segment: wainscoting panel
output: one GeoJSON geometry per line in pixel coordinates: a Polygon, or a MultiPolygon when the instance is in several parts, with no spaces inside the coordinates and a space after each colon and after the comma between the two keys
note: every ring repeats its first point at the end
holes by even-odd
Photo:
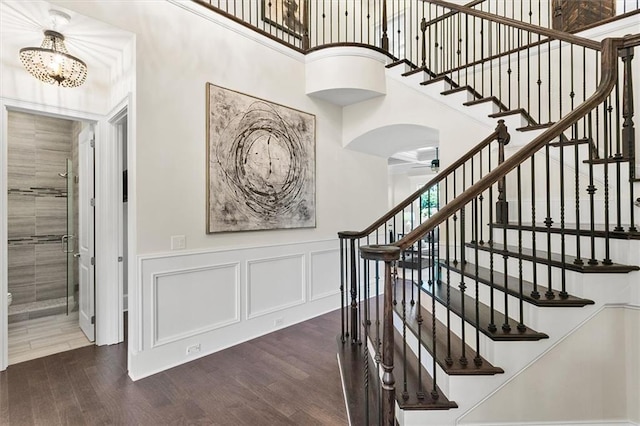
{"type": "Polygon", "coordinates": [[[235,323],[240,321],[240,265],[236,263],[195,269],[156,274],[154,278],[154,347],[235,323]]]}
{"type": "Polygon", "coordinates": [[[305,254],[297,254],[297,255],[256,260],[252,260],[247,263],[247,320],[283,309],[305,303],[305,278],[304,269],[305,254]]]}
{"type": "Polygon", "coordinates": [[[339,250],[324,250],[310,253],[310,288],[309,292],[311,301],[340,294],[340,289],[335,284],[339,279],[339,270],[333,266],[339,263],[339,250]]]}
{"type": "Polygon", "coordinates": [[[139,282],[137,288],[130,284],[129,301],[140,313],[129,317],[131,330],[129,375],[136,380],[195,359],[339,308],[340,297],[330,297],[339,292],[339,244],[337,239],[333,239],[240,249],[221,249],[214,251],[175,251],[163,254],[138,257],[139,282]]]}

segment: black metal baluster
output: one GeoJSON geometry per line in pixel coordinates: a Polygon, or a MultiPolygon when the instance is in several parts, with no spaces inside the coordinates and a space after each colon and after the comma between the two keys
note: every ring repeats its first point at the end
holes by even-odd
{"type": "MultiPolygon", "coordinates": [[[[616,80],[615,92],[616,108],[615,107],[616,115],[615,133],[616,145],[615,161],[616,169],[616,186],[618,189],[616,192],[616,225],[614,229],[615,232],[622,232],[625,230],[622,226],[622,193],[621,189],[623,185],[621,177],[621,161],[623,158],[621,142],[621,124],[620,120],[621,116],[620,101],[620,93],[619,89],[620,87],[619,76],[616,80]]],[[[612,121],[610,117],[610,128],[612,121]]]]}
{"type": "MultiPolygon", "coordinates": [[[[489,252],[490,290],[490,321],[488,325],[488,330],[492,332],[498,331],[495,322],[495,306],[494,293],[495,289],[494,272],[494,252],[493,248],[494,244],[494,235],[493,237],[494,229],[493,204],[493,184],[489,188],[489,198],[488,202],[489,218],[489,240],[488,242],[491,249],[489,252]]],[[[491,172],[491,164],[492,160],[491,155],[492,150],[489,145],[488,154],[488,165],[489,169],[488,172],[491,172]]]]}
{"type": "Polygon", "coordinates": [[[343,344],[345,341],[345,308],[346,304],[345,297],[345,285],[344,287],[345,279],[345,275],[346,271],[345,267],[344,250],[345,252],[344,239],[340,237],[340,281],[341,303],[341,340],[343,344]]]}
{"type": "Polygon", "coordinates": [[[483,362],[480,353],[480,329],[481,325],[479,304],[480,306],[479,284],[479,256],[478,237],[479,239],[478,230],[479,225],[478,218],[479,220],[478,207],[478,197],[474,198],[473,211],[474,220],[473,225],[473,231],[474,233],[473,237],[475,242],[474,248],[475,260],[474,258],[475,272],[475,323],[476,355],[474,358],[474,363],[477,367],[481,366],[483,362]]]}
{"type": "MultiPolygon", "coordinates": [[[[446,242],[445,251],[445,258],[447,267],[446,270],[446,287],[447,294],[446,307],[447,311],[446,316],[447,340],[447,355],[445,361],[448,366],[453,365],[453,360],[451,354],[451,306],[450,291],[451,287],[450,270],[451,265],[450,250],[450,223],[447,217],[445,227],[445,238],[446,242]]],[[[448,199],[448,177],[445,181],[445,204],[448,199]]]]}
{"type": "Polygon", "coordinates": [[[635,131],[633,119],[634,113],[632,61],[635,48],[631,47],[623,50],[622,55],[622,59],[624,67],[623,106],[622,143],[623,154],[629,161],[629,176],[630,182],[629,186],[630,196],[630,226],[628,231],[634,233],[638,231],[635,225],[635,210],[634,182],[636,178],[635,169],[635,131]]]}
{"type": "Polygon", "coordinates": [[[611,125],[610,118],[611,114],[610,103],[610,96],[604,101],[603,116],[604,120],[603,135],[604,139],[603,143],[604,147],[604,219],[605,225],[604,233],[605,255],[602,263],[605,265],[610,265],[613,263],[610,258],[610,228],[609,205],[609,185],[610,143],[610,129],[611,125]]]}
{"type": "Polygon", "coordinates": [[[517,328],[520,332],[524,332],[527,328],[524,324],[523,275],[523,263],[522,254],[523,250],[522,233],[523,226],[522,225],[522,189],[521,168],[520,164],[517,168],[517,209],[518,213],[517,217],[518,223],[518,248],[519,252],[518,263],[518,276],[519,288],[518,292],[519,312],[519,321],[517,328]]]}
{"type": "Polygon", "coordinates": [[[549,142],[545,146],[545,174],[546,182],[545,180],[546,190],[546,217],[544,222],[546,227],[547,251],[547,276],[548,288],[544,296],[548,299],[555,299],[555,293],[553,292],[552,277],[551,246],[551,229],[553,222],[551,215],[551,187],[550,164],[550,151],[549,142]]]}
{"type": "MultiPolygon", "coordinates": [[[[595,247],[595,202],[594,198],[596,190],[597,190],[594,184],[593,163],[594,157],[594,150],[589,148],[589,184],[587,188],[587,193],[589,194],[590,214],[590,239],[591,257],[588,261],[588,265],[597,265],[598,261],[596,260],[595,247]]],[[[588,136],[590,140],[593,140],[593,133],[592,112],[589,111],[587,125],[588,136]]]]}
{"type": "MultiPolygon", "coordinates": [[[[579,137],[578,132],[578,121],[572,127],[572,138],[574,146],[574,168],[575,172],[574,176],[575,182],[575,190],[574,194],[575,204],[575,215],[576,237],[576,257],[574,261],[574,265],[583,265],[583,261],[581,257],[581,234],[580,211],[580,178],[579,167],[580,163],[579,154],[579,145],[578,141],[579,137]]],[[[570,62],[571,72],[571,90],[570,94],[571,110],[574,110],[575,101],[574,78],[574,44],[571,44],[571,58],[570,62]]]]}

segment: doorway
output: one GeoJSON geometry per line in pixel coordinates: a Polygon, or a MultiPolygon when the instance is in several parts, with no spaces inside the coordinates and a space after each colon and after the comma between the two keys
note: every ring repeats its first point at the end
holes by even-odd
{"type": "Polygon", "coordinates": [[[93,267],[88,274],[81,275],[82,256],[79,249],[90,240],[91,259],[93,255],[93,212],[81,206],[88,205],[87,197],[93,198],[93,153],[82,149],[82,137],[88,144],[87,135],[92,125],[88,122],[12,110],[8,112],[7,133],[7,174],[8,202],[7,233],[9,306],[8,311],[8,333],[9,365],[58,352],[92,344],[95,336],[93,323],[80,329],[81,314],[93,310],[93,267]]]}

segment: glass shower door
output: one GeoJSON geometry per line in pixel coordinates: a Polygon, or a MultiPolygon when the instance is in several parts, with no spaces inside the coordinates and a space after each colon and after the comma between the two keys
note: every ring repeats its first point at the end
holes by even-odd
{"type": "Polygon", "coordinates": [[[74,189],[75,177],[73,169],[73,164],[71,159],[67,159],[66,179],[67,187],[67,223],[66,244],[65,252],[67,259],[67,316],[75,307],[75,301],[74,297],[75,289],[75,264],[76,256],[75,254],[76,242],[74,212],[74,189]]]}

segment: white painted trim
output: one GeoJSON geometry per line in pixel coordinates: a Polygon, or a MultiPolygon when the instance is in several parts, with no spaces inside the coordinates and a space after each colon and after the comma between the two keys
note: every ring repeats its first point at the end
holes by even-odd
{"type": "Polygon", "coordinates": [[[361,57],[371,59],[379,62],[385,65],[390,61],[389,57],[378,51],[364,47],[352,46],[336,46],[322,49],[308,53],[305,58],[306,65],[323,59],[338,57],[361,57]]]}
{"type": "Polygon", "coordinates": [[[281,311],[292,307],[304,304],[306,301],[306,282],[305,284],[306,257],[305,253],[297,253],[288,255],[254,259],[246,261],[246,277],[245,290],[246,300],[245,304],[246,320],[249,320],[275,312],[281,311]],[[300,278],[301,292],[301,298],[298,300],[276,306],[272,308],[256,312],[251,312],[250,308],[251,294],[251,285],[252,279],[250,270],[250,266],[253,264],[266,263],[279,260],[284,260],[287,259],[300,259],[302,269],[300,278]]]}
{"type": "Polygon", "coordinates": [[[353,425],[352,424],[346,393],[346,388],[345,383],[344,376],[342,372],[342,367],[340,361],[340,357],[337,353],[336,355],[338,363],[338,367],[340,374],[342,392],[345,405],[345,410],[347,414],[349,426],[353,425]]]}
{"type": "Polygon", "coordinates": [[[240,291],[241,285],[240,262],[231,262],[233,263],[222,264],[205,267],[188,268],[156,273],[152,274],[152,294],[151,298],[154,302],[151,307],[151,316],[152,320],[151,329],[153,334],[150,346],[151,349],[178,341],[193,336],[211,331],[237,323],[241,321],[241,296],[240,291]],[[157,295],[158,278],[168,276],[179,275],[192,272],[199,272],[227,268],[230,267],[235,267],[235,283],[236,313],[235,318],[212,325],[192,330],[163,339],[158,339],[158,317],[157,306],[158,302],[157,295]]]}
{"type": "Polygon", "coordinates": [[[239,247],[237,246],[225,248],[188,250],[172,251],[138,256],[138,260],[142,261],[166,258],[172,258],[184,256],[190,256],[204,254],[210,254],[226,252],[244,251],[249,249],[264,248],[272,248],[297,245],[305,245],[333,241],[338,241],[338,237],[334,238],[330,238],[304,241],[284,242],[280,243],[268,244],[257,246],[245,246],[239,247]]]}
{"type": "Polygon", "coordinates": [[[120,149],[117,131],[115,124],[124,114],[129,114],[132,94],[129,94],[116,105],[98,125],[96,131],[96,145],[95,149],[96,161],[95,167],[96,185],[95,233],[96,240],[99,244],[96,249],[96,299],[101,301],[96,306],[96,345],[114,344],[122,341],[124,337],[123,309],[123,283],[120,271],[120,263],[117,259],[120,255],[121,237],[120,189],[119,180],[120,149]]]}
{"type": "Polygon", "coordinates": [[[271,39],[255,31],[245,27],[236,22],[191,1],[177,0],[165,0],[172,4],[237,34],[298,61],[305,62],[305,55],[293,49],[271,39]]]}
{"type": "Polygon", "coordinates": [[[1,120],[0,124],[2,137],[0,141],[0,189],[1,193],[0,198],[0,243],[3,248],[0,255],[0,303],[2,307],[0,317],[0,372],[8,367],[8,309],[6,309],[8,286],[8,245],[7,241],[8,211],[7,206],[8,200],[7,175],[8,147],[7,143],[8,131],[8,111],[11,110],[30,113],[94,123],[104,118],[97,114],[71,109],[25,101],[13,98],[0,97],[1,120]]]}
{"type": "Polygon", "coordinates": [[[313,296],[313,259],[315,255],[318,255],[330,253],[340,253],[340,249],[328,249],[324,250],[313,251],[309,252],[308,280],[308,286],[307,293],[309,296],[309,301],[314,301],[329,297],[340,294],[340,290],[339,288],[333,291],[326,292],[318,295],[313,296]]]}
{"type": "Polygon", "coordinates": [[[630,421],[622,420],[603,420],[601,421],[574,421],[552,422],[507,422],[509,423],[502,422],[480,423],[457,423],[458,425],[471,426],[618,426],[638,426],[638,424],[630,421]]]}

